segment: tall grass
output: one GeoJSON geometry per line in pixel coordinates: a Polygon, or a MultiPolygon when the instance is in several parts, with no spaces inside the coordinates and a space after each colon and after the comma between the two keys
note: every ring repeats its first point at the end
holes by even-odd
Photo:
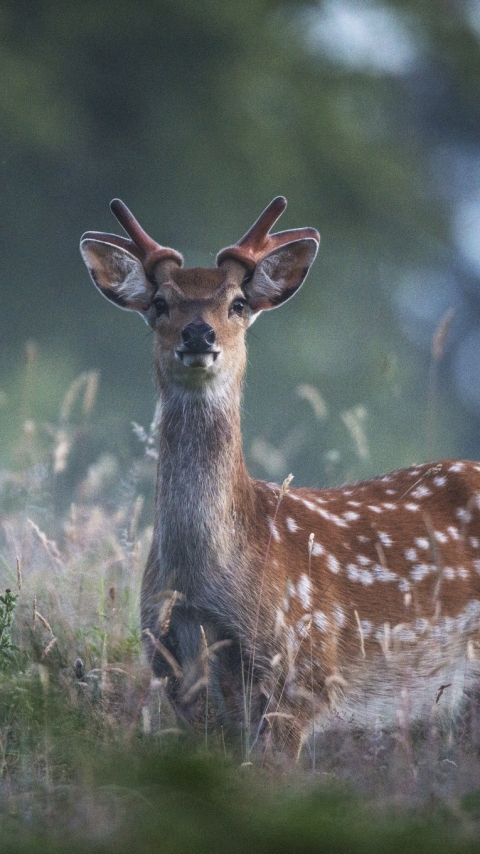
{"type": "MultiPolygon", "coordinates": [[[[152,533],[148,507],[155,476],[155,418],[149,431],[135,424],[139,453],[123,464],[97,440],[92,458],[78,453],[87,432],[95,429],[94,408],[99,378],[85,373],[66,389],[58,417],[40,423],[25,398],[31,380],[25,382],[18,410],[17,442],[10,462],[0,476],[0,851],[138,852],[309,851],[475,851],[477,846],[480,817],[480,734],[476,702],[467,707],[455,730],[444,733],[433,724],[421,730],[410,726],[406,709],[396,732],[320,731],[296,768],[266,769],[241,761],[206,731],[201,744],[192,744],[180,730],[165,697],[163,680],[154,679],[142,653],[139,620],[139,586],[152,533]]],[[[251,686],[245,685],[246,717],[251,686]]],[[[256,735],[251,733],[244,760],[256,735]]]]}

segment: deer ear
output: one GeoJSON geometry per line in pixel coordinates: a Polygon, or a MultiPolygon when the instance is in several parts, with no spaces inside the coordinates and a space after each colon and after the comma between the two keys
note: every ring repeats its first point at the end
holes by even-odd
{"type": "Polygon", "coordinates": [[[303,283],[316,256],[319,243],[313,238],[302,238],[276,248],[260,260],[257,264],[251,280],[244,288],[250,307],[254,313],[264,310],[275,308],[293,296],[303,283]]]}
{"type": "Polygon", "coordinates": [[[80,251],[94,283],[102,295],[121,308],[138,311],[149,324],[151,320],[150,315],[154,290],[147,278],[142,263],[134,255],[124,248],[102,241],[89,238],[84,238],[80,244],[80,251]]]}

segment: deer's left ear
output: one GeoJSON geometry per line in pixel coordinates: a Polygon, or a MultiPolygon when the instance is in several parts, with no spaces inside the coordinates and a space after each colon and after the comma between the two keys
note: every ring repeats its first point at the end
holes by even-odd
{"type": "Polygon", "coordinates": [[[316,256],[319,244],[314,238],[302,238],[288,243],[273,250],[259,261],[256,266],[251,281],[244,285],[244,290],[253,313],[274,308],[280,305],[294,295],[303,283],[316,256]]]}
{"type": "Polygon", "coordinates": [[[150,311],[154,294],[154,290],[147,278],[142,264],[133,254],[120,246],[111,244],[104,240],[86,238],[81,241],[80,247],[81,253],[93,281],[100,293],[116,305],[122,308],[139,312],[146,321],[150,324],[150,311]]]}

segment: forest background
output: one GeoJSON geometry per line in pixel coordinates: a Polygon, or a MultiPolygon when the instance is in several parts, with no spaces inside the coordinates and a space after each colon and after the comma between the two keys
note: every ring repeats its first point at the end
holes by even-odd
{"type": "Polygon", "coordinates": [[[85,370],[101,371],[93,452],[130,444],[130,421],[149,423],[155,402],[151,377],[151,336],[138,317],[112,309],[92,288],[78,253],[79,236],[87,229],[122,231],[107,208],[111,197],[123,198],[152,237],[183,252],[187,265],[212,265],[218,250],[238,239],[275,195],[285,194],[290,204],[278,227],[316,226],[322,234],[321,252],[305,287],[289,305],[263,316],[249,334],[250,354],[244,418],[245,449],[254,474],[280,480],[292,470],[298,484],[324,485],[443,455],[480,458],[480,97],[480,3],[445,0],[370,3],[335,0],[316,4],[254,0],[109,2],[4,1],[0,3],[0,179],[2,188],[0,272],[1,304],[0,324],[2,460],[9,459],[18,434],[19,398],[25,361],[35,359],[34,393],[22,417],[49,418],[75,374],[85,370]],[[445,317],[442,347],[432,367],[432,336],[445,317]]]}

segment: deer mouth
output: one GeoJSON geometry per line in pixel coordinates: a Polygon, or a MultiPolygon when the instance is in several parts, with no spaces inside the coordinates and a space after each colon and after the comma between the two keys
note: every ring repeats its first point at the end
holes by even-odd
{"type": "Polygon", "coordinates": [[[209,350],[202,352],[193,352],[187,349],[183,350],[180,348],[175,351],[176,358],[181,361],[186,368],[197,368],[205,370],[211,367],[217,359],[220,353],[220,350],[209,350]]]}

